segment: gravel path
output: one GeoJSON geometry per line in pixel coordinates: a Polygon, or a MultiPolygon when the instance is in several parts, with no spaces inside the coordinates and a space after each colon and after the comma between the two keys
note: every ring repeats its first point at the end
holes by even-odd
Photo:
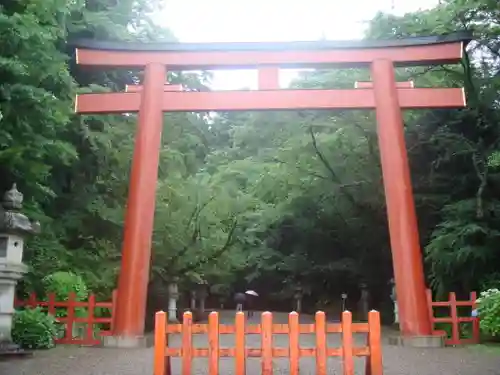
{"type": "MultiPolygon", "coordinates": [[[[152,375],[153,349],[143,349],[124,350],[95,348],[83,348],[66,346],[43,352],[39,352],[31,359],[0,362],[0,375],[152,375]]],[[[489,350],[472,347],[466,348],[451,348],[428,350],[397,347],[384,345],[383,351],[385,375],[500,375],[500,350],[489,350]]],[[[314,358],[303,358],[301,362],[301,375],[315,374],[314,358]]],[[[247,360],[247,375],[260,375],[260,362],[258,358],[252,358],[247,360]]],[[[193,361],[193,374],[208,374],[206,359],[198,358],[193,361]]],[[[220,363],[221,375],[234,374],[233,358],[223,358],[220,363]]],[[[342,374],[340,358],[328,358],[328,374],[342,374]]],[[[274,373],[278,375],[288,373],[288,364],[286,359],[274,359],[274,373]]],[[[314,347],[315,336],[303,334],[300,343],[302,347],[314,347]]],[[[221,335],[220,343],[223,348],[233,346],[234,342],[232,335],[221,335]]],[[[287,335],[274,335],[274,346],[287,347],[287,335]]],[[[260,343],[259,335],[247,335],[247,346],[258,347],[260,343]]],[[[205,335],[195,335],[194,346],[199,347],[207,346],[207,339],[205,335]]],[[[328,336],[328,346],[339,346],[340,338],[334,333],[328,336]]],[[[356,359],[356,374],[364,374],[364,359],[356,359]]],[[[173,375],[180,374],[180,363],[178,359],[174,359],[172,364],[173,368],[173,375]]],[[[286,314],[276,314],[276,323],[286,322],[286,314]]],[[[178,346],[181,338],[176,334],[171,340],[172,346],[178,346]]],[[[355,338],[358,345],[363,345],[365,338],[361,334],[355,338]]],[[[301,317],[301,322],[311,322],[311,317],[301,317]]]]}

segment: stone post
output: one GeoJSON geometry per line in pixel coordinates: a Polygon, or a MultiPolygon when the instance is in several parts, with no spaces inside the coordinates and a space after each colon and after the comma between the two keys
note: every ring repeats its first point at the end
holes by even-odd
{"type": "Polygon", "coordinates": [[[294,293],[294,297],[295,305],[294,307],[296,312],[299,313],[301,312],[302,308],[303,289],[299,284],[295,289],[294,293]]]}
{"type": "Polygon", "coordinates": [[[396,291],[394,278],[390,280],[392,292],[391,293],[391,299],[393,302],[394,320],[394,324],[399,324],[399,314],[397,300],[397,296],[396,291]]]}
{"type": "Polygon", "coordinates": [[[208,285],[206,281],[202,281],[197,284],[197,289],[196,294],[198,298],[199,304],[199,311],[201,315],[202,317],[205,312],[205,309],[206,299],[208,295],[208,285]]]}
{"type": "Polygon", "coordinates": [[[361,292],[359,303],[359,312],[362,319],[366,320],[368,319],[369,305],[369,292],[365,283],[361,283],[359,287],[361,292]]]}
{"type": "Polygon", "coordinates": [[[177,301],[179,297],[179,294],[177,281],[175,278],[168,286],[168,293],[169,297],[168,302],[168,321],[173,323],[177,323],[178,322],[177,315],[177,301]]]}
{"type": "Polygon", "coordinates": [[[14,312],[14,305],[15,289],[18,281],[27,270],[27,266],[22,263],[24,240],[28,235],[35,234],[40,232],[40,224],[37,222],[32,222],[26,216],[19,212],[22,208],[23,196],[17,189],[14,183],[12,188],[4,195],[0,210],[0,354],[20,352],[18,346],[13,344],[11,335],[12,327],[12,319],[14,312]]]}
{"type": "Polygon", "coordinates": [[[196,290],[191,290],[190,293],[190,311],[194,314],[196,309],[196,305],[197,295],[196,290]]]}

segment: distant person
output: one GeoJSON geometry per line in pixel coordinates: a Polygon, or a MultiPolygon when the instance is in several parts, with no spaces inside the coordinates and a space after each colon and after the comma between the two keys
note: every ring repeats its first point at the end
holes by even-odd
{"type": "Polygon", "coordinates": [[[254,301],[253,301],[255,297],[251,295],[247,295],[246,303],[247,317],[249,318],[253,317],[254,313],[253,308],[254,310],[254,301]]]}
{"type": "Polygon", "coordinates": [[[246,301],[246,297],[245,293],[244,293],[239,292],[235,294],[234,298],[236,305],[236,311],[239,312],[243,311],[243,308],[246,301]]]}
{"type": "Polygon", "coordinates": [[[253,317],[254,313],[254,311],[255,299],[259,296],[258,293],[252,290],[248,290],[244,293],[247,297],[246,303],[247,305],[247,314],[248,318],[249,318],[253,317]]]}

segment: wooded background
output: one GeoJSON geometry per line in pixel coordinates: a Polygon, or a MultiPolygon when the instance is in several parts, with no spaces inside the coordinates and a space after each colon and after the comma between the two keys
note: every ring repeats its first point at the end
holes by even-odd
{"type": "MultiPolygon", "coordinates": [[[[167,285],[176,276],[182,291],[203,280],[210,284],[212,294],[225,295],[242,288],[254,289],[286,310],[298,282],[308,294],[305,305],[315,309],[339,300],[343,291],[355,302],[361,282],[368,284],[374,308],[391,309],[389,296],[392,268],[374,113],[366,111],[302,111],[290,112],[194,114],[166,114],[158,184],[150,294],[154,309],[166,299],[167,285]]],[[[25,196],[25,213],[41,222],[43,233],[28,242],[24,259],[31,267],[18,291],[44,293],[43,278],[57,271],[69,271],[82,277],[88,289],[105,299],[109,298],[119,271],[123,224],[136,122],[135,115],[78,116],[73,113],[75,93],[121,89],[140,80],[139,72],[90,70],[75,66],[74,51],[67,42],[82,37],[103,40],[142,41],[176,41],[170,30],[153,25],[149,16],[158,4],[152,0],[2,0],[0,8],[0,191],[8,190],[14,181],[25,196]]],[[[386,39],[447,33],[467,29],[475,36],[461,65],[398,69],[398,80],[414,80],[417,87],[465,87],[468,100],[467,109],[405,112],[405,128],[428,283],[438,294],[453,291],[463,294],[499,283],[500,197],[499,183],[500,97],[500,6],[497,0],[446,0],[433,9],[398,17],[381,13],[369,22],[365,38],[386,39]]],[[[367,70],[348,69],[305,71],[292,83],[295,88],[352,88],[355,81],[370,79],[367,70]]],[[[169,74],[169,82],[183,84],[191,90],[209,90],[210,72],[169,74]]]]}

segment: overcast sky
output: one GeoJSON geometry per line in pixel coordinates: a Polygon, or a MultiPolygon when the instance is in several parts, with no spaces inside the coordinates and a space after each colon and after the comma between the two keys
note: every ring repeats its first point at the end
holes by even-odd
{"type": "MultiPolygon", "coordinates": [[[[169,28],[181,42],[240,42],[317,40],[321,38],[332,40],[350,40],[363,38],[364,23],[372,18],[378,11],[388,11],[398,14],[434,6],[439,0],[254,0],[250,1],[236,0],[163,0],[165,4],[164,10],[155,15],[156,22],[169,28]]],[[[213,87],[219,89],[237,89],[243,87],[255,88],[257,80],[256,71],[218,71],[214,78],[213,87]]],[[[295,72],[282,72],[281,77],[282,85],[285,87],[295,72]]]]}

